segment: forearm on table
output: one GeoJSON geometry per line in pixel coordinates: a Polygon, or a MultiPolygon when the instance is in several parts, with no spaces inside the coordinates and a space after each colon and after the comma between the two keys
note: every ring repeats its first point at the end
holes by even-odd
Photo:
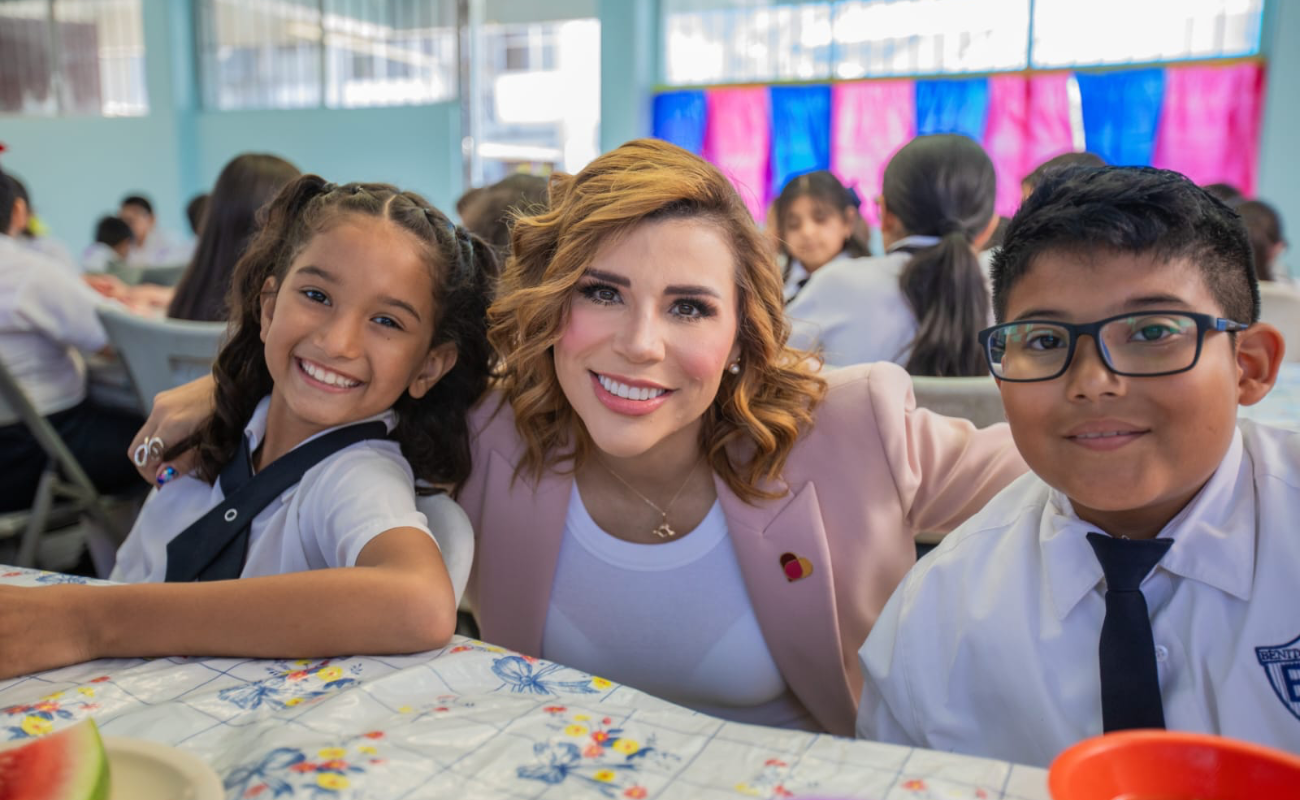
{"type": "Polygon", "coordinates": [[[449,584],[424,570],[360,566],[236,580],[178,584],[139,584],[103,587],[68,587],[80,591],[77,603],[85,614],[87,635],[92,638],[92,657],[138,657],[183,655],[288,658],[419,652],[446,644],[455,629],[455,607],[449,584]]]}

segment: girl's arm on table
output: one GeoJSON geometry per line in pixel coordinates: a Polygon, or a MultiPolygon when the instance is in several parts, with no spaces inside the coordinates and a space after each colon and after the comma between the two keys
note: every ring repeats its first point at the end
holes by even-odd
{"type": "Polygon", "coordinates": [[[169,656],[231,656],[261,658],[309,658],[365,654],[413,653],[444,646],[454,632],[456,612],[451,584],[437,546],[427,534],[416,528],[395,528],[378,535],[363,548],[355,566],[235,580],[191,583],[158,583],[111,586],[59,585],[48,587],[0,587],[0,677],[19,675],[98,658],[169,656]]]}

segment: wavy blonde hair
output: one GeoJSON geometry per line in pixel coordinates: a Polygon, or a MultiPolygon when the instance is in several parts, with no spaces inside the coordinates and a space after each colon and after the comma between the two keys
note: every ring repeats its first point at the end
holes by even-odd
{"type": "Polygon", "coordinates": [[[550,211],[516,219],[497,301],[489,309],[489,339],[503,358],[500,386],[527,448],[515,472],[539,478],[544,471],[569,460],[576,471],[590,454],[593,444],[557,380],[552,349],[563,333],[577,285],[600,248],[643,222],[670,219],[699,220],[713,224],[724,235],[735,258],[741,373],[725,372],[716,398],[704,415],[700,442],[714,471],[724,479],[731,490],[747,502],[780,496],[789,490],[765,491],[759,483],[779,481],[784,462],[826,391],[825,381],[815,373],[820,364],[808,355],[785,346],[791,330],[785,316],[782,281],[771,252],[735,188],[715,167],[682,149],[657,139],[633,140],[596,159],[575,176],[555,174],[550,181],[550,211]]]}

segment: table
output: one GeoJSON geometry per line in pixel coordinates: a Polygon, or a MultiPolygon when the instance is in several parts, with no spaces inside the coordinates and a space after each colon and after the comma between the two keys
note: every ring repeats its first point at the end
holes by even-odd
{"type": "MultiPolygon", "coordinates": [[[[1047,800],[1045,771],[1003,762],[803,732],[723,722],[589,674],[458,636],[444,649],[411,656],[296,660],[170,658],[102,660],[0,682],[0,741],[39,736],[93,715],[105,735],[139,737],[172,745],[201,757],[223,778],[228,798],[506,798],[558,800],[562,798],[870,798],[874,800],[1047,800]]],[[[31,585],[94,581],[55,573],[0,567],[0,584],[31,585]]]]}

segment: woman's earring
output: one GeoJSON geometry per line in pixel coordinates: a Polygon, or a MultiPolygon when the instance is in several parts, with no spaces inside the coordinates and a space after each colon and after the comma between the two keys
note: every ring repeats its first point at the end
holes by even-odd
{"type": "Polygon", "coordinates": [[[733,375],[737,375],[741,372],[739,361],[737,361],[728,366],[728,371],[733,375]]]}

